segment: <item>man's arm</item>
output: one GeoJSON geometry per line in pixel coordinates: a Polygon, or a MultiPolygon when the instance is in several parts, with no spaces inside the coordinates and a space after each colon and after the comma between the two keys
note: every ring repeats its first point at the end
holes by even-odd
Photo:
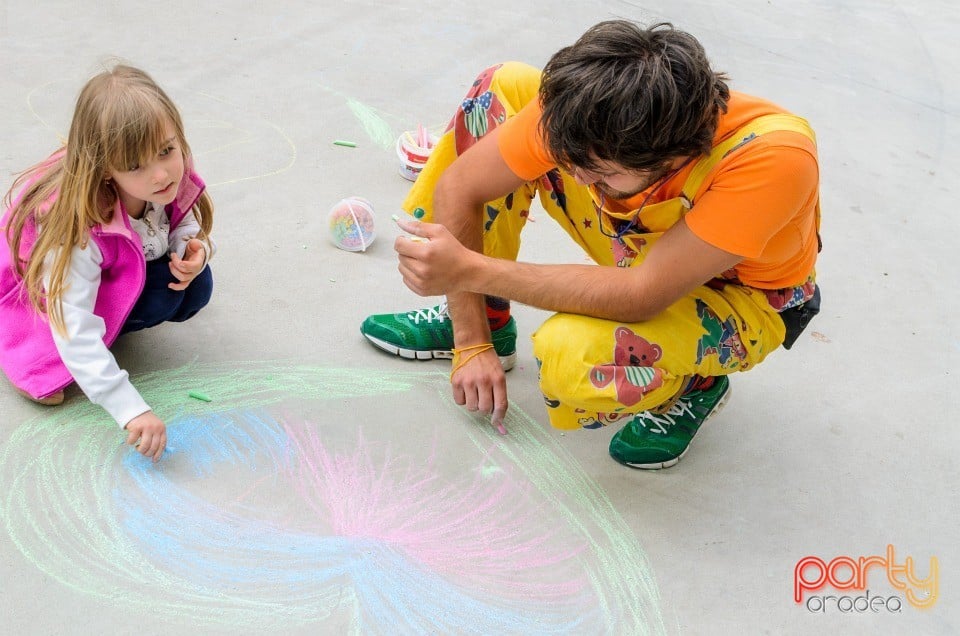
{"type": "Polygon", "coordinates": [[[468,252],[443,229],[435,225],[407,223],[405,229],[430,239],[429,243],[409,243],[402,246],[401,255],[406,256],[404,280],[413,291],[423,295],[476,293],[496,295],[551,311],[581,314],[623,322],[637,322],[651,318],[700,285],[737,264],[743,258],[712,246],[699,238],[681,220],[657,241],[643,262],[629,269],[586,265],[539,265],[498,259],[468,252]]]}
{"type": "MultiPolygon", "coordinates": [[[[448,234],[465,257],[482,255],[482,213],[484,204],[516,190],[524,181],[511,171],[501,156],[497,142],[500,129],[494,129],[458,158],[444,171],[434,191],[434,219],[448,230],[448,234]]],[[[502,423],[508,407],[506,383],[502,366],[495,351],[491,348],[477,356],[450,376],[455,402],[471,411],[491,413],[491,423],[504,433],[502,423]]],[[[454,329],[455,348],[461,348],[492,342],[482,290],[452,289],[445,293],[454,329]]],[[[410,242],[398,237],[398,242],[410,242]]]]}
{"type": "MultiPolygon", "coordinates": [[[[482,254],[482,213],[484,204],[515,191],[524,181],[511,171],[501,156],[497,143],[500,129],[494,129],[451,164],[438,181],[434,194],[434,221],[446,227],[464,247],[482,254]]],[[[491,341],[482,290],[462,289],[447,293],[448,306],[453,320],[455,342],[458,348],[491,341]]]]}
{"type": "Polygon", "coordinates": [[[476,268],[466,275],[467,283],[474,289],[515,299],[520,302],[552,311],[583,314],[628,323],[650,319],[696,288],[740,262],[742,257],[712,246],[695,235],[681,220],[659,239],[643,262],[631,268],[616,268],[585,265],[534,265],[487,258],[484,266],[476,268]]]}

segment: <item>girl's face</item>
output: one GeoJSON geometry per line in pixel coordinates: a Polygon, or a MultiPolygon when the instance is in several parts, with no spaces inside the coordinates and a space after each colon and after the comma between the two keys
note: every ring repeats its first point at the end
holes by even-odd
{"type": "Polygon", "coordinates": [[[179,185],[184,173],[184,158],[172,125],[168,123],[165,129],[165,142],[156,156],[143,165],[131,166],[125,170],[111,170],[109,175],[116,185],[122,202],[128,214],[139,218],[143,213],[147,202],[163,205],[169,204],[175,199],[179,185]]]}

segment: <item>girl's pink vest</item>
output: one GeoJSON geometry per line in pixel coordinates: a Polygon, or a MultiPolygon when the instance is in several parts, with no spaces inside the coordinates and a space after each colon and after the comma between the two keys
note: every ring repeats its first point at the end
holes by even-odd
{"type": "MultiPolygon", "coordinates": [[[[21,280],[17,279],[9,243],[6,236],[6,227],[10,217],[9,209],[0,223],[0,352],[0,367],[15,386],[40,399],[66,387],[74,380],[61,360],[52,338],[51,327],[44,315],[38,315],[29,303],[21,280]]],[[[127,214],[118,200],[110,223],[92,228],[89,234],[103,255],[101,279],[94,310],[105,322],[106,331],[103,339],[108,348],[114,342],[143,289],[145,278],[145,262],[140,238],[132,228],[127,214]]],[[[190,169],[188,164],[175,201],[167,206],[171,230],[177,227],[199,198],[205,187],[200,177],[190,169]]],[[[21,258],[29,254],[36,237],[36,227],[29,221],[25,228],[21,244],[21,258]]]]}

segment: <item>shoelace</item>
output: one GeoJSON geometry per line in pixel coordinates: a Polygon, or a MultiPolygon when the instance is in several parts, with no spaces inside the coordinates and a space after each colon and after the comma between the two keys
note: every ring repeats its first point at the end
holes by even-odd
{"type": "Polygon", "coordinates": [[[412,320],[415,324],[419,324],[420,320],[430,323],[436,320],[443,323],[449,316],[446,302],[434,307],[424,308],[407,314],[408,319],[412,320]]]}
{"type": "Polygon", "coordinates": [[[640,417],[640,422],[649,432],[660,434],[667,434],[669,428],[676,424],[675,418],[679,417],[685,414],[695,415],[689,405],[688,400],[681,398],[665,413],[659,414],[650,411],[646,411],[638,414],[640,417]],[[651,425],[656,425],[656,429],[652,428],[651,425]]]}

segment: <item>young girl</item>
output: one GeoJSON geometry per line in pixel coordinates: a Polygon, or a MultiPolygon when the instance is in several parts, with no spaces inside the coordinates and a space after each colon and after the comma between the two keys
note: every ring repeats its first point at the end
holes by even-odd
{"type": "Polygon", "coordinates": [[[6,240],[0,242],[0,367],[21,394],[43,404],[61,404],[65,387],[75,381],[91,401],[102,406],[127,433],[127,444],[136,444],[140,453],[157,461],[166,446],[165,424],[143,400],[109,350],[118,335],[163,323],[186,321],[209,302],[213,281],[207,262],[211,256],[212,205],[202,180],[193,170],[179,112],[166,95],[143,70],[120,65],[89,80],[79,95],[66,146],[17,177],[5,200],[8,208],[0,224],[6,240]]]}

